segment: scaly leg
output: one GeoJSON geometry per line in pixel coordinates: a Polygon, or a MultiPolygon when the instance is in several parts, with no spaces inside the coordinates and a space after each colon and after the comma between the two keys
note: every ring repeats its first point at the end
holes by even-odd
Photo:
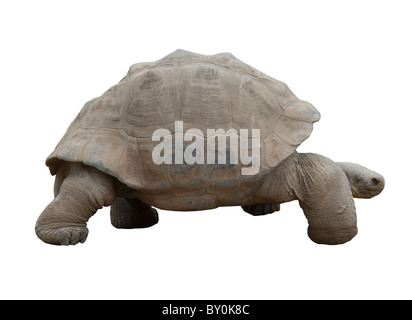
{"type": "Polygon", "coordinates": [[[108,206],[114,201],[116,196],[113,178],[92,167],[87,166],[80,163],[65,163],[59,170],[56,177],[56,184],[55,189],[56,197],[46,208],[39,217],[36,224],[35,229],[37,236],[43,241],[50,244],[59,245],[74,245],[80,242],[83,243],[86,239],[88,234],[88,230],[86,226],[88,220],[96,211],[104,206],[108,206]]]}
{"type": "Polygon", "coordinates": [[[326,244],[342,244],[352,239],[357,233],[357,219],[355,206],[350,185],[346,176],[342,169],[333,161],[325,157],[315,154],[299,154],[297,158],[298,166],[300,187],[295,190],[296,195],[308,221],[308,234],[311,240],[317,243],[326,244]]]}

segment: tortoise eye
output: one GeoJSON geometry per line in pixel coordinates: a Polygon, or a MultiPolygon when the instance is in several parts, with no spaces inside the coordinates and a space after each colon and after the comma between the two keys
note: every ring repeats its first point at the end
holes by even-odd
{"type": "Polygon", "coordinates": [[[371,181],[372,185],[376,185],[375,186],[379,184],[380,182],[378,179],[374,178],[372,178],[371,181]]]}

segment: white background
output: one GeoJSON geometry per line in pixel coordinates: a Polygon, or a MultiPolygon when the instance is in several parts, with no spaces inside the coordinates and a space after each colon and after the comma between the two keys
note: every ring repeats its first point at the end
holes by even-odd
{"type": "Polygon", "coordinates": [[[412,211],[410,205],[412,176],[409,150],[411,141],[412,7],[408,1],[208,1],[2,1],[0,7],[1,154],[0,299],[324,299],[412,299],[412,211]],[[337,161],[357,162],[383,174],[386,179],[386,188],[380,196],[370,200],[357,200],[359,234],[349,243],[338,246],[316,245],[306,235],[307,222],[297,202],[283,204],[280,213],[253,218],[238,207],[222,208],[200,212],[172,212],[159,210],[160,222],[155,227],[144,230],[117,230],[111,226],[108,207],[99,211],[89,222],[89,237],[85,244],[69,247],[49,246],[38,240],[33,230],[37,217],[52,199],[53,179],[44,163],[85,102],[101,94],[121,79],[133,63],[160,59],[178,48],[205,54],[228,52],[261,71],[288,84],[297,96],[314,104],[323,116],[310,138],[298,149],[302,152],[316,152],[337,161]]]}

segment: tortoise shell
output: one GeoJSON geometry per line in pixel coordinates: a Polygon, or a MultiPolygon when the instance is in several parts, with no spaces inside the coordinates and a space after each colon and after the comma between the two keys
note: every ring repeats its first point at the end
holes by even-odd
{"type": "Polygon", "coordinates": [[[99,97],[87,102],[70,126],[52,154],[45,161],[54,176],[63,161],[80,162],[94,167],[114,177],[131,188],[137,190],[168,191],[197,194],[208,193],[219,193],[230,188],[231,192],[252,186],[293,152],[311,134],[314,122],[320,120],[320,113],[309,103],[298,99],[285,84],[268,76],[239,60],[229,53],[225,53],[207,56],[179,50],[155,62],[134,64],[123,79],[99,97]],[[241,174],[242,164],[223,165],[219,164],[154,164],[151,153],[158,142],[152,140],[153,132],[161,127],[167,129],[174,135],[176,121],[183,121],[184,129],[197,128],[206,134],[207,129],[221,129],[225,130],[260,129],[260,165],[258,175],[246,176],[241,174]]]}

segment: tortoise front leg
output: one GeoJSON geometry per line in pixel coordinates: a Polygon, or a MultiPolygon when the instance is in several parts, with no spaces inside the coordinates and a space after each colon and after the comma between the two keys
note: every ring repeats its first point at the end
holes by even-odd
{"type": "Polygon", "coordinates": [[[105,174],[94,168],[78,163],[65,163],[59,170],[56,177],[56,184],[55,189],[56,197],[45,209],[39,217],[35,227],[35,231],[38,237],[43,241],[50,244],[59,245],[74,245],[80,242],[83,243],[86,239],[88,234],[88,230],[86,226],[88,220],[96,211],[104,206],[108,206],[114,201],[116,196],[113,178],[105,174]]]}
{"type": "Polygon", "coordinates": [[[111,206],[111,222],[114,227],[123,229],[144,228],[150,227],[156,224],[159,220],[157,210],[150,206],[142,202],[138,199],[128,198],[122,198],[118,197],[111,206]]]}
{"type": "Polygon", "coordinates": [[[351,189],[348,180],[343,171],[336,163],[325,157],[315,154],[299,154],[295,160],[297,164],[299,186],[296,186],[294,190],[300,205],[304,212],[309,224],[308,229],[308,234],[311,240],[317,243],[324,244],[342,244],[352,239],[357,233],[357,222],[356,211],[351,189]]]}

